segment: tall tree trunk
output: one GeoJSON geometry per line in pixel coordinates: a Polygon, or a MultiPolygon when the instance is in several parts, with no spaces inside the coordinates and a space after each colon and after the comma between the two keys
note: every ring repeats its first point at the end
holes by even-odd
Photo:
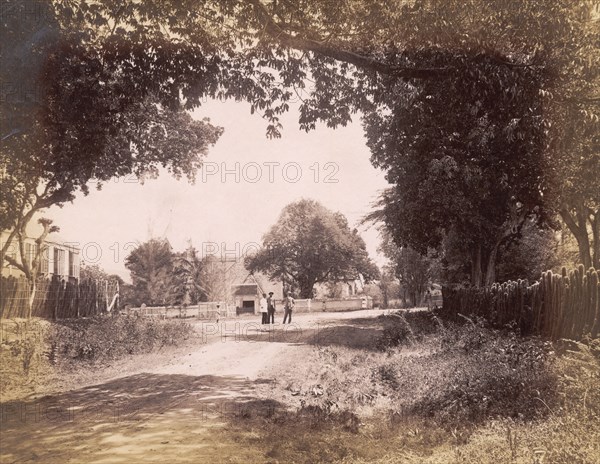
{"type": "Polygon", "coordinates": [[[491,286],[496,280],[496,265],[499,245],[499,241],[491,251],[488,256],[486,268],[485,281],[485,286],[491,286]]]}
{"type": "Polygon", "coordinates": [[[388,289],[387,282],[383,287],[383,308],[386,309],[387,309],[389,305],[388,289]]]}
{"type": "Polygon", "coordinates": [[[37,285],[36,278],[34,278],[30,280],[30,289],[28,301],[28,310],[27,319],[31,318],[32,314],[33,306],[36,294],[37,289],[37,285]]]}
{"type": "Polygon", "coordinates": [[[597,210],[594,214],[591,222],[592,228],[592,237],[593,241],[592,245],[593,251],[593,259],[592,264],[595,269],[600,270],[600,210],[597,210]]]}
{"type": "Polygon", "coordinates": [[[481,253],[482,255],[481,245],[477,245],[474,252],[472,253],[471,268],[471,281],[472,285],[476,287],[480,287],[482,282],[482,267],[481,263],[482,259],[481,253]]]}
{"type": "Polygon", "coordinates": [[[310,279],[308,278],[307,279],[303,279],[301,280],[303,281],[299,282],[300,292],[300,297],[303,299],[310,299],[312,298],[313,290],[315,283],[314,279],[310,279]]]}
{"type": "Polygon", "coordinates": [[[591,250],[589,237],[587,229],[587,219],[582,205],[577,205],[576,210],[577,222],[571,214],[565,204],[560,211],[560,215],[571,232],[575,237],[578,243],[579,255],[580,260],[586,269],[592,266],[591,250]]]}

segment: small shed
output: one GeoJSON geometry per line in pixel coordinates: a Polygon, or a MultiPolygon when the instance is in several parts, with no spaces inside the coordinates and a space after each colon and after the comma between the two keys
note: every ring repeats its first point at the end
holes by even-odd
{"type": "Polygon", "coordinates": [[[273,291],[273,298],[277,301],[283,300],[283,286],[281,282],[272,281],[265,276],[259,273],[249,273],[241,282],[232,286],[232,292],[236,308],[237,314],[251,313],[255,314],[259,312],[259,302],[263,293],[266,294],[273,291]]]}
{"type": "Polygon", "coordinates": [[[260,290],[258,283],[245,283],[243,284],[238,284],[233,286],[233,295],[235,302],[237,314],[249,313],[254,314],[257,310],[259,306],[260,290]]]}

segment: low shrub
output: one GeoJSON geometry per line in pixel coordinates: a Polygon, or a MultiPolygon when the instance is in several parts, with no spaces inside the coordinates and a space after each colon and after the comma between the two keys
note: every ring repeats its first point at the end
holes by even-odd
{"type": "Polygon", "coordinates": [[[423,340],[425,336],[436,333],[442,326],[441,322],[432,311],[399,311],[386,316],[381,316],[383,323],[383,332],[376,345],[380,350],[384,350],[400,346],[405,346],[423,340]]]}
{"type": "Polygon", "coordinates": [[[176,345],[190,338],[193,334],[193,328],[189,323],[179,320],[158,320],[129,316],[117,316],[115,317],[98,317],[86,319],[64,320],[52,325],[47,337],[49,359],[56,361],[62,359],[82,360],[91,361],[106,361],[133,354],[152,352],[167,346],[176,345]]]}
{"type": "Polygon", "coordinates": [[[340,428],[345,431],[357,433],[360,422],[358,417],[353,412],[346,410],[338,410],[332,402],[324,402],[320,405],[304,405],[297,411],[290,415],[297,424],[309,429],[315,430],[335,428],[340,428]]]}
{"type": "MultiPolygon", "coordinates": [[[[403,413],[414,416],[434,418],[438,422],[452,424],[483,422],[492,418],[507,417],[526,420],[532,420],[549,414],[548,405],[556,402],[556,375],[552,368],[552,345],[536,337],[523,338],[512,331],[491,329],[479,320],[467,325],[450,324],[445,327],[438,326],[438,335],[428,341],[437,340],[438,348],[430,354],[416,359],[404,359],[394,364],[396,376],[399,380],[396,395],[402,405],[403,413]],[[415,389],[408,395],[407,389],[415,389]]],[[[393,385],[384,382],[389,388],[393,385]]]]}
{"type": "Polygon", "coordinates": [[[397,390],[399,388],[400,384],[398,377],[398,373],[395,365],[391,364],[382,364],[373,369],[372,374],[372,378],[374,382],[383,384],[393,390],[397,390]]]}
{"type": "Polygon", "coordinates": [[[513,418],[519,420],[532,420],[545,417],[556,402],[556,374],[552,368],[554,357],[552,344],[535,337],[522,338],[512,331],[491,329],[480,320],[466,324],[440,323],[431,312],[411,312],[382,317],[383,328],[377,351],[368,352],[344,347],[319,348],[316,352],[315,362],[305,370],[288,376],[286,388],[294,395],[308,404],[322,407],[325,402],[333,402],[342,410],[379,413],[387,410],[400,417],[416,417],[432,419],[440,425],[452,427],[467,423],[475,424],[498,418],[513,418]]]}
{"type": "Polygon", "coordinates": [[[386,349],[403,345],[413,342],[415,338],[413,335],[412,330],[407,320],[401,314],[396,316],[388,316],[384,321],[384,327],[383,332],[377,343],[377,347],[381,350],[386,350],[386,349]]]}
{"type": "Polygon", "coordinates": [[[45,355],[45,338],[50,326],[49,322],[37,319],[10,319],[0,321],[0,366],[2,366],[2,375],[0,375],[0,393],[3,399],[13,394],[30,389],[34,389],[37,384],[41,383],[48,372],[49,367],[45,355]]]}

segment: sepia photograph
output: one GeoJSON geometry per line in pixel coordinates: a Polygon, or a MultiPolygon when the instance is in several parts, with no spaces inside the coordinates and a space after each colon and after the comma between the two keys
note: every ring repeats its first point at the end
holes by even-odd
{"type": "Polygon", "coordinates": [[[0,0],[0,464],[600,464],[600,0],[0,0]]]}

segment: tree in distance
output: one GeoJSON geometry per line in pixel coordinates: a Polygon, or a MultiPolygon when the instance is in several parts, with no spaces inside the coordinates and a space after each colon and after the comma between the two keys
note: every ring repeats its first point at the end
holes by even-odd
{"type": "Polygon", "coordinates": [[[144,303],[150,306],[160,306],[170,304],[175,286],[173,273],[174,257],[171,245],[168,240],[154,238],[137,246],[127,257],[125,261],[126,268],[130,270],[132,279],[134,298],[138,304],[144,303]]]}
{"type": "Polygon", "coordinates": [[[312,298],[315,284],[319,283],[336,282],[358,279],[361,275],[366,282],[378,278],[379,270],[369,257],[363,240],[355,229],[350,229],[347,220],[342,214],[330,211],[318,202],[311,200],[303,199],[286,206],[281,213],[279,219],[263,237],[263,248],[255,254],[246,258],[246,267],[252,272],[264,272],[272,279],[282,280],[285,290],[294,292],[301,298],[312,298]]]}

